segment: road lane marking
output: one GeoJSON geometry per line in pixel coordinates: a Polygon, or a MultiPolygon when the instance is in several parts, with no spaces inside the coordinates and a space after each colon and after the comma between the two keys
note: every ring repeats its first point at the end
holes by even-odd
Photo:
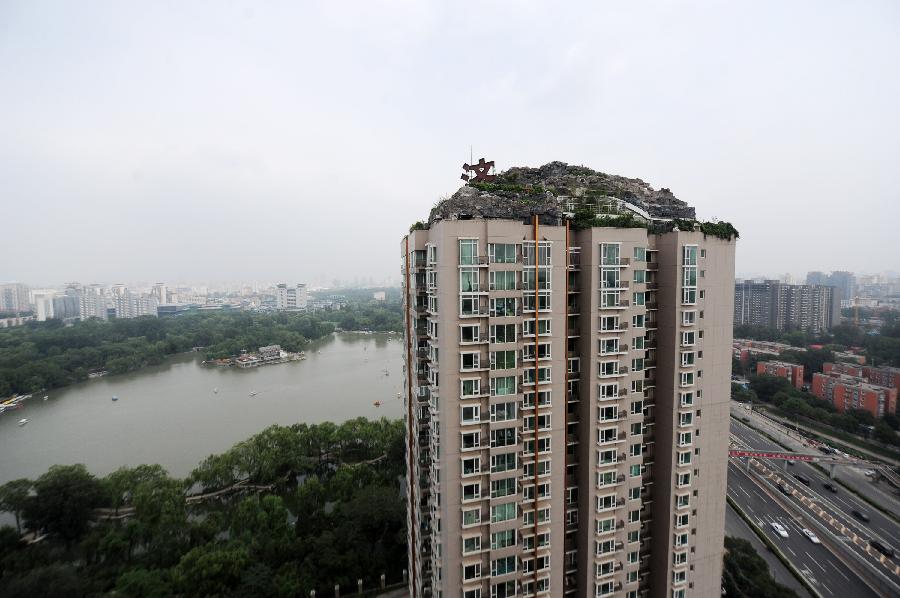
{"type": "Polygon", "coordinates": [[[829,563],[834,570],[843,577],[846,581],[850,581],[848,576],[843,573],[835,564],[829,561],[829,563]]]}
{"type": "Polygon", "coordinates": [[[797,556],[795,552],[789,547],[791,546],[786,546],[787,550],[791,552],[792,555],[797,556]]]}
{"type": "Polygon", "coordinates": [[[826,572],[825,568],[813,557],[807,552],[805,550],[805,553],[810,560],[812,562],[817,566],[824,572],[822,573],[826,572]]]}

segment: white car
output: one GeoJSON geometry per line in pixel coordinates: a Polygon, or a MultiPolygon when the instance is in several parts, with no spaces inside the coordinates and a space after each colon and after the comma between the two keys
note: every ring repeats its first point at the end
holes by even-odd
{"type": "Polygon", "coordinates": [[[785,527],[780,524],[776,522],[772,522],[771,525],[772,529],[780,536],[783,538],[787,538],[789,536],[787,531],[785,527]]]}
{"type": "Polygon", "coordinates": [[[802,533],[814,544],[820,544],[820,541],[816,534],[809,529],[803,528],[802,533]]]}

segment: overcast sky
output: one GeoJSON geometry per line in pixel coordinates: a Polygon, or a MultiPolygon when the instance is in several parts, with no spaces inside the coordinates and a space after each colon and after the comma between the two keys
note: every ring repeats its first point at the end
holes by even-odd
{"type": "Polygon", "coordinates": [[[741,232],[736,269],[745,274],[841,269],[872,272],[900,268],[900,2],[886,1],[560,2],[165,2],[0,0],[0,279],[42,284],[63,282],[302,280],[399,276],[399,241],[411,222],[425,217],[437,198],[454,192],[470,148],[503,168],[562,160],[668,187],[704,217],[732,221],[741,232]]]}

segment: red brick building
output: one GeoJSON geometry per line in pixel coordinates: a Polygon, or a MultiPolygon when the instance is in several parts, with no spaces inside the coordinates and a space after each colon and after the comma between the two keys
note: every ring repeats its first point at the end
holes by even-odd
{"type": "Polygon", "coordinates": [[[895,389],[900,391],[900,368],[888,367],[878,367],[866,366],[862,368],[862,376],[870,383],[895,389]]]}
{"type": "MultiPolygon", "coordinates": [[[[859,409],[868,411],[876,417],[882,417],[887,413],[896,413],[897,389],[874,385],[867,382],[861,378],[836,373],[832,367],[832,373],[814,373],[812,381],[812,393],[819,398],[831,402],[835,407],[837,411],[842,413],[850,409],[859,409]]],[[[825,364],[829,365],[844,365],[842,364],[825,364]]]]}
{"type": "Polygon", "coordinates": [[[795,388],[801,389],[803,385],[804,367],[801,365],[785,362],[777,361],[761,361],[757,363],[756,375],[765,375],[781,377],[788,379],[795,388]]]}

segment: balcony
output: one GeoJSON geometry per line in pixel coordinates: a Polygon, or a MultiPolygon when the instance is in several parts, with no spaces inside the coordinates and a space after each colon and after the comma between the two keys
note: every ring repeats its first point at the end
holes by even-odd
{"type": "Polygon", "coordinates": [[[618,322],[616,328],[602,328],[597,332],[600,334],[616,334],[621,333],[626,331],[628,327],[628,322],[618,322]]]}
{"type": "Polygon", "coordinates": [[[469,294],[484,293],[488,292],[488,284],[484,283],[467,283],[465,286],[460,288],[460,294],[469,294]]]}
{"type": "Polygon", "coordinates": [[[647,302],[645,305],[647,310],[657,310],[658,308],[658,302],[652,301],[654,302],[647,302]]]}
{"type": "Polygon", "coordinates": [[[631,263],[631,259],[627,257],[619,257],[617,260],[606,258],[601,259],[600,267],[626,267],[631,263]]]}
{"type": "Polygon", "coordinates": [[[619,368],[610,372],[598,372],[598,378],[603,379],[616,378],[626,376],[628,372],[628,366],[620,366],[619,368]]]}

